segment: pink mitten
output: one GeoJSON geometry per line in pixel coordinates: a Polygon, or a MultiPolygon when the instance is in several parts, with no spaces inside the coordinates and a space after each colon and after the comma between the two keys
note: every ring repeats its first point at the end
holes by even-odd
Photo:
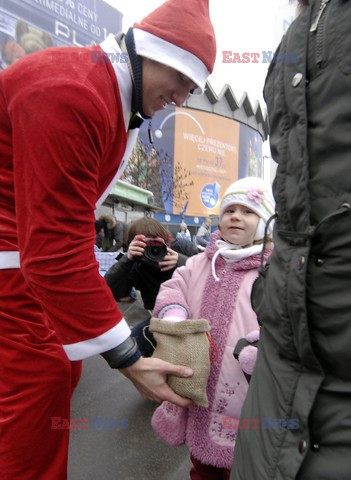
{"type": "Polygon", "coordinates": [[[155,410],[151,420],[152,427],[157,434],[167,443],[172,446],[178,446],[185,443],[187,418],[188,412],[187,408],[179,407],[169,402],[165,401],[155,410]]]}
{"type": "Polygon", "coordinates": [[[245,338],[247,345],[242,348],[238,356],[238,360],[243,371],[248,375],[252,375],[256,364],[257,354],[257,345],[259,338],[260,334],[259,330],[254,330],[248,334],[245,338]]]}

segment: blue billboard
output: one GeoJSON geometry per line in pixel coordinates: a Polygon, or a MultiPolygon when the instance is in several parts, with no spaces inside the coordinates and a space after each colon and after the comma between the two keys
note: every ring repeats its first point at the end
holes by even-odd
{"type": "Polygon", "coordinates": [[[111,33],[116,34],[122,30],[122,14],[113,7],[102,0],[16,0],[6,1],[0,0],[0,69],[5,68],[18,59],[27,54],[52,46],[80,46],[100,43],[111,33]]]}

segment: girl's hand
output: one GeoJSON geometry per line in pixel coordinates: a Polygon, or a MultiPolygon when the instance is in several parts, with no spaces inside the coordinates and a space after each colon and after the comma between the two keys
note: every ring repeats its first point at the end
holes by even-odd
{"type": "Polygon", "coordinates": [[[128,248],[127,255],[128,259],[132,261],[136,258],[134,257],[139,257],[143,255],[144,254],[144,250],[146,246],[145,240],[145,236],[141,234],[137,234],[131,242],[128,248]]]}

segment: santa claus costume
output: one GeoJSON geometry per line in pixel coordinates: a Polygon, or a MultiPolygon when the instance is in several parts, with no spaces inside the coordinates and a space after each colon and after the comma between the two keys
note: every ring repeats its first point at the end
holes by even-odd
{"type": "Polygon", "coordinates": [[[141,56],[157,60],[187,75],[203,91],[215,58],[215,41],[208,10],[208,0],[169,0],[123,36],[109,36],[101,45],[93,47],[51,48],[25,57],[0,74],[0,400],[0,470],[2,480],[63,480],[67,478],[67,460],[71,393],[79,379],[82,359],[101,353],[113,368],[125,368],[137,360],[140,354],[130,336],[130,329],[117,307],[113,296],[99,272],[93,249],[95,243],[94,212],[122,172],[137,137],[139,112],[143,116],[141,99],[142,81],[141,56]],[[194,17],[200,24],[197,43],[193,41],[194,17]],[[130,63],[118,61],[124,51],[130,57],[130,63]]]}

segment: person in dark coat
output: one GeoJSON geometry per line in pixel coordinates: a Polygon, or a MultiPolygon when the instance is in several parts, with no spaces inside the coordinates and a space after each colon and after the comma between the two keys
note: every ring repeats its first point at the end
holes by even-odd
{"type": "Polygon", "coordinates": [[[102,215],[95,221],[96,239],[96,245],[104,252],[112,252],[122,250],[126,247],[126,241],[127,223],[117,220],[114,215],[107,215],[102,215]]]}
{"type": "Polygon", "coordinates": [[[260,419],[259,429],[239,430],[231,479],[239,480],[349,480],[351,476],[351,313],[350,278],[351,266],[351,61],[350,49],[351,35],[351,1],[310,0],[284,36],[277,52],[281,61],[271,62],[264,90],[271,128],[270,139],[272,155],[278,166],[274,186],[277,214],[274,235],[274,249],[269,262],[254,285],[252,296],[253,306],[262,325],[258,359],[241,415],[245,419],[260,419]]]}
{"type": "MultiPolygon", "coordinates": [[[[130,294],[133,287],[139,290],[146,310],[153,310],[158,292],[161,284],[172,277],[174,270],[179,267],[185,265],[187,258],[200,252],[190,240],[183,238],[175,240],[169,230],[157,220],[149,217],[145,217],[133,222],[128,230],[127,239],[128,250],[126,254],[115,264],[110,268],[104,277],[116,300],[126,297],[130,294]],[[165,243],[163,249],[162,241],[153,243],[158,243],[154,252],[157,257],[156,261],[151,260],[145,255],[145,251],[156,238],[163,239],[165,243]],[[163,254],[165,255],[161,260],[157,261],[163,254]]],[[[136,339],[143,355],[148,357],[153,353],[153,349],[149,341],[154,342],[153,336],[148,330],[151,314],[144,321],[134,327],[132,334],[136,339]]]]}
{"type": "Polygon", "coordinates": [[[200,227],[195,237],[196,244],[202,247],[206,247],[210,242],[211,238],[211,217],[206,217],[202,225],[200,227]]]}

